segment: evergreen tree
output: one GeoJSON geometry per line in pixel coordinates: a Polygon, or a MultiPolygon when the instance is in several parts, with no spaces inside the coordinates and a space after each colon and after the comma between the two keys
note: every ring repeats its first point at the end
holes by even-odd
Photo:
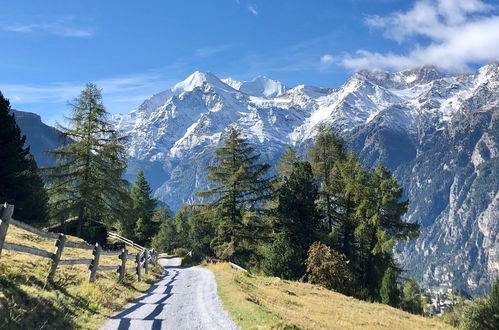
{"type": "Polygon", "coordinates": [[[261,209],[262,202],[268,198],[268,193],[271,187],[271,180],[265,177],[270,165],[257,163],[260,155],[254,152],[254,147],[250,146],[241,136],[241,132],[236,129],[232,128],[223,146],[216,150],[215,155],[216,164],[207,168],[209,173],[208,179],[216,185],[213,189],[197,193],[201,196],[211,197],[215,200],[208,206],[217,211],[216,233],[211,245],[218,257],[225,258],[232,257],[242,263],[247,262],[254,251],[254,247],[259,240],[265,238],[264,225],[259,216],[261,209]]]}
{"type": "Polygon", "coordinates": [[[300,253],[300,262],[302,265],[302,275],[305,269],[304,262],[309,247],[316,239],[316,234],[319,224],[315,203],[317,196],[317,189],[312,171],[311,165],[307,162],[295,162],[290,176],[286,179],[277,193],[277,208],[276,208],[278,231],[285,232],[291,239],[291,243],[300,253]]]}
{"type": "Polygon", "coordinates": [[[148,245],[157,228],[157,223],[153,221],[153,216],[155,208],[156,208],[157,200],[151,197],[152,192],[142,170],[139,170],[136,180],[131,191],[131,197],[133,208],[132,213],[135,221],[134,230],[134,238],[140,245],[148,245]]]}
{"type": "Polygon", "coordinates": [[[331,130],[331,128],[325,125],[320,125],[318,129],[318,134],[315,143],[309,151],[309,161],[311,162],[314,173],[318,178],[320,183],[320,189],[319,194],[321,198],[319,205],[324,216],[324,220],[329,232],[333,231],[333,217],[334,208],[333,201],[334,197],[332,192],[327,188],[331,186],[331,170],[336,161],[345,159],[346,155],[346,147],[342,138],[331,130]]]}
{"type": "Polygon", "coordinates": [[[398,307],[400,294],[399,290],[397,286],[397,274],[393,267],[389,267],[385,272],[383,276],[380,291],[381,302],[389,305],[393,307],[398,307]]]}
{"type": "Polygon", "coordinates": [[[11,113],[10,102],[0,93],[0,121],[1,125],[0,134],[0,144],[1,148],[0,157],[0,203],[6,202],[15,205],[15,217],[20,220],[34,224],[42,224],[46,222],[47,218],[47,195],[44,189],[42,180],[39,174],[35,160],[29,151],[29,147],[24,146],[27,137],[21,135],[21,131],[16,123],[14,114],[11,113]]]}
{"type": "Polygon", "coordinates": [[[70,106],[71,110],[71,117],[66,119],[70,122],[68,127],[57,125],[63,136],[71,142],[51,151],[56,157],[57,166],[47,169],[46,171],[50,184],[48,188],[51,196],[56,196],[51,202],[51,208],[54,212],[53,217],[58,219],[62,216],[77,216],[77,224],[76,235],[81,237],[83,228],[88,226],[88,232],[92,232],[90,220],[115,222],[123,216],[123,211],[120,207],[123,200],[128,198],[127,188],[128,182],[122,178],[127,164],[123,139],[117,131],[113,130],[107,120],[107,113],[102,102],[101,91],[93,84],[87,84],[86,87],[70,106]]]}
{"type": "Polygon", "coordinates": [[[298,279],[302,276],[304,267],[302,251],[299,251],[290,238],[289,233],[281,232],[276,235],[276,237],[266,252],[264,261],[263,262],[263,270],[266,275],[271,276],[276,276],[285,279],[291,280],[298,279]]]}

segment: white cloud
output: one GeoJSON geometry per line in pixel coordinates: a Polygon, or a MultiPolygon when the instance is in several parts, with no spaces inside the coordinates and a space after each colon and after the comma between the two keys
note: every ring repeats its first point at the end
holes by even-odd
{"type": "Polygon", "coordinates": [[[320,60],[321,64],[325,66],[329,66],[333,64],[335,62],[335,58],[330,54],[326,54],[322,56],[320,60]]]}
{"type": "Polygon", "coordinates": [[[258,15],[258,11],[256,5],[252,4],[248,4],[248,11],[254,15],[258,15]]]}
{"type": "Polygon", "coordinates": [[[80,27],[75,25],[72,18],[65,18],[54,22],[44,23],[32,23],[28,24],[10,23],[4,23],[0,24],[0,29],[7,31],[21,33],[42,33],[49,34],[66,37],[81,37],[79,38],[89,37],[93,36],[94,32],[91,28],[80,27]]]}
{"type": "Polygon", "coordinates": [[[406,54],[372,52],[365,50],[359,50],[354,54],[345,55],[341,62],[346,67],[357,70],[362,68],[375,69],[394,69],[398,70],[426,64],[432,64],[451,71],[460,71],[467,70],[470,64],[491,62],[499,59],[499,16],[495,15],[496,8],[480,0],[418,0],[408,12],[397,12],[385,17],[375,16],[368,17],[366,22],[371,28],[383,30],[384,36],[397,41],[402,44],[414,44],[406,54]],[[418,40],[427,40],[419,44],[418,40]]]}

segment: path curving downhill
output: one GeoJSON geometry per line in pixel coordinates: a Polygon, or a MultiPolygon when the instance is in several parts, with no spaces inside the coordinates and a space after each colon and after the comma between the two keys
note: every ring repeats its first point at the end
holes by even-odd
{"type": "Polygon", "coordinates": [[[165,267],[165,272],[155,284],[144,294],[127,305],[124,310],[115,314],[99,329],[104,330],[140,330],[145,329],[149,330],[170,329],[238,329],[222,306],[217,294],[217,286],[213,273],[207,269],[195,267],[184,268],[180,267],[180,258],[165,259],[161,258],[158,262],[165,267]]]}

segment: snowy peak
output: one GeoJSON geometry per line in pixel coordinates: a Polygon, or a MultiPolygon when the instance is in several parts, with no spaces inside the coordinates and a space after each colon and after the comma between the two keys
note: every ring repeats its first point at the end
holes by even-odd
{"type": "Polygon", "coordinates": [[[253,96],[257,96],[261,97],[270,98],[278,97],[284,94],[289,88],[280,82],[264,76],[258,76],[253,80],[249,82],[242,82],[239,88],[239,91],[253,96]]]}
{"type": "Polygon", "coordinates": [[[184,80],[176,84],[171,90],[176,95],[180,94],[184,92],[188,92],[192,91],[196,88],[206,86],[206,85],[224,90],[230,91],[233,88],[226,84],[213,74],[208,72],[209,73],[203,73],[199,71],[196,71],[184,80]]]}

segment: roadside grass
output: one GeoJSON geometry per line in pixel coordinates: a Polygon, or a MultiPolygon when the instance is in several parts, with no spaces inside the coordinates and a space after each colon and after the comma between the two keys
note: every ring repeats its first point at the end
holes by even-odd
{"type": "MultiPolygon", "coordinates": [[[[163,272],[162,267],[152,265],[148,275],[143,274],[143,282],[136,282],[136,274],[128,273],[122,283],[117,283],[117,273],[113,271],[98,272],[96,281],[92,283],[87,283],[88,273],[87,265],[59,265],[53,284],[45,286],[45,279],[49,271],[51,260],[15,251],[3,250],[0,259],[0,329],[95,329],[117,310],[121,309],[129,301],[137,297],[147,290],[163,272]]],[[[54,252],[54,240],[42,238],[36,235],[11,225],[7,234],[6,242],[20,244],[54,252]]],[[[70,248],[64,248],[62,259],[69,259],[92,258],[92,251],[70,248]]],[[[100,265],[118,265],[120,261],[117,256],[107,256],[101,255],[100,265]]],[[[77,237],[66,236],[69,241],[84,242],[77,237]]]]}
{"type": "Polygon", "coordinates": [[[310,284],[260,276],[250,277],[245,273],[234,270],[227,263],[209,265],[208,268],[214,272],[217,282],[219,295],[225,308],[236,322],[243,329],[454,329],[448,325],[438,320],[410,314],[383,304],[365,302],[310,284]]]}

